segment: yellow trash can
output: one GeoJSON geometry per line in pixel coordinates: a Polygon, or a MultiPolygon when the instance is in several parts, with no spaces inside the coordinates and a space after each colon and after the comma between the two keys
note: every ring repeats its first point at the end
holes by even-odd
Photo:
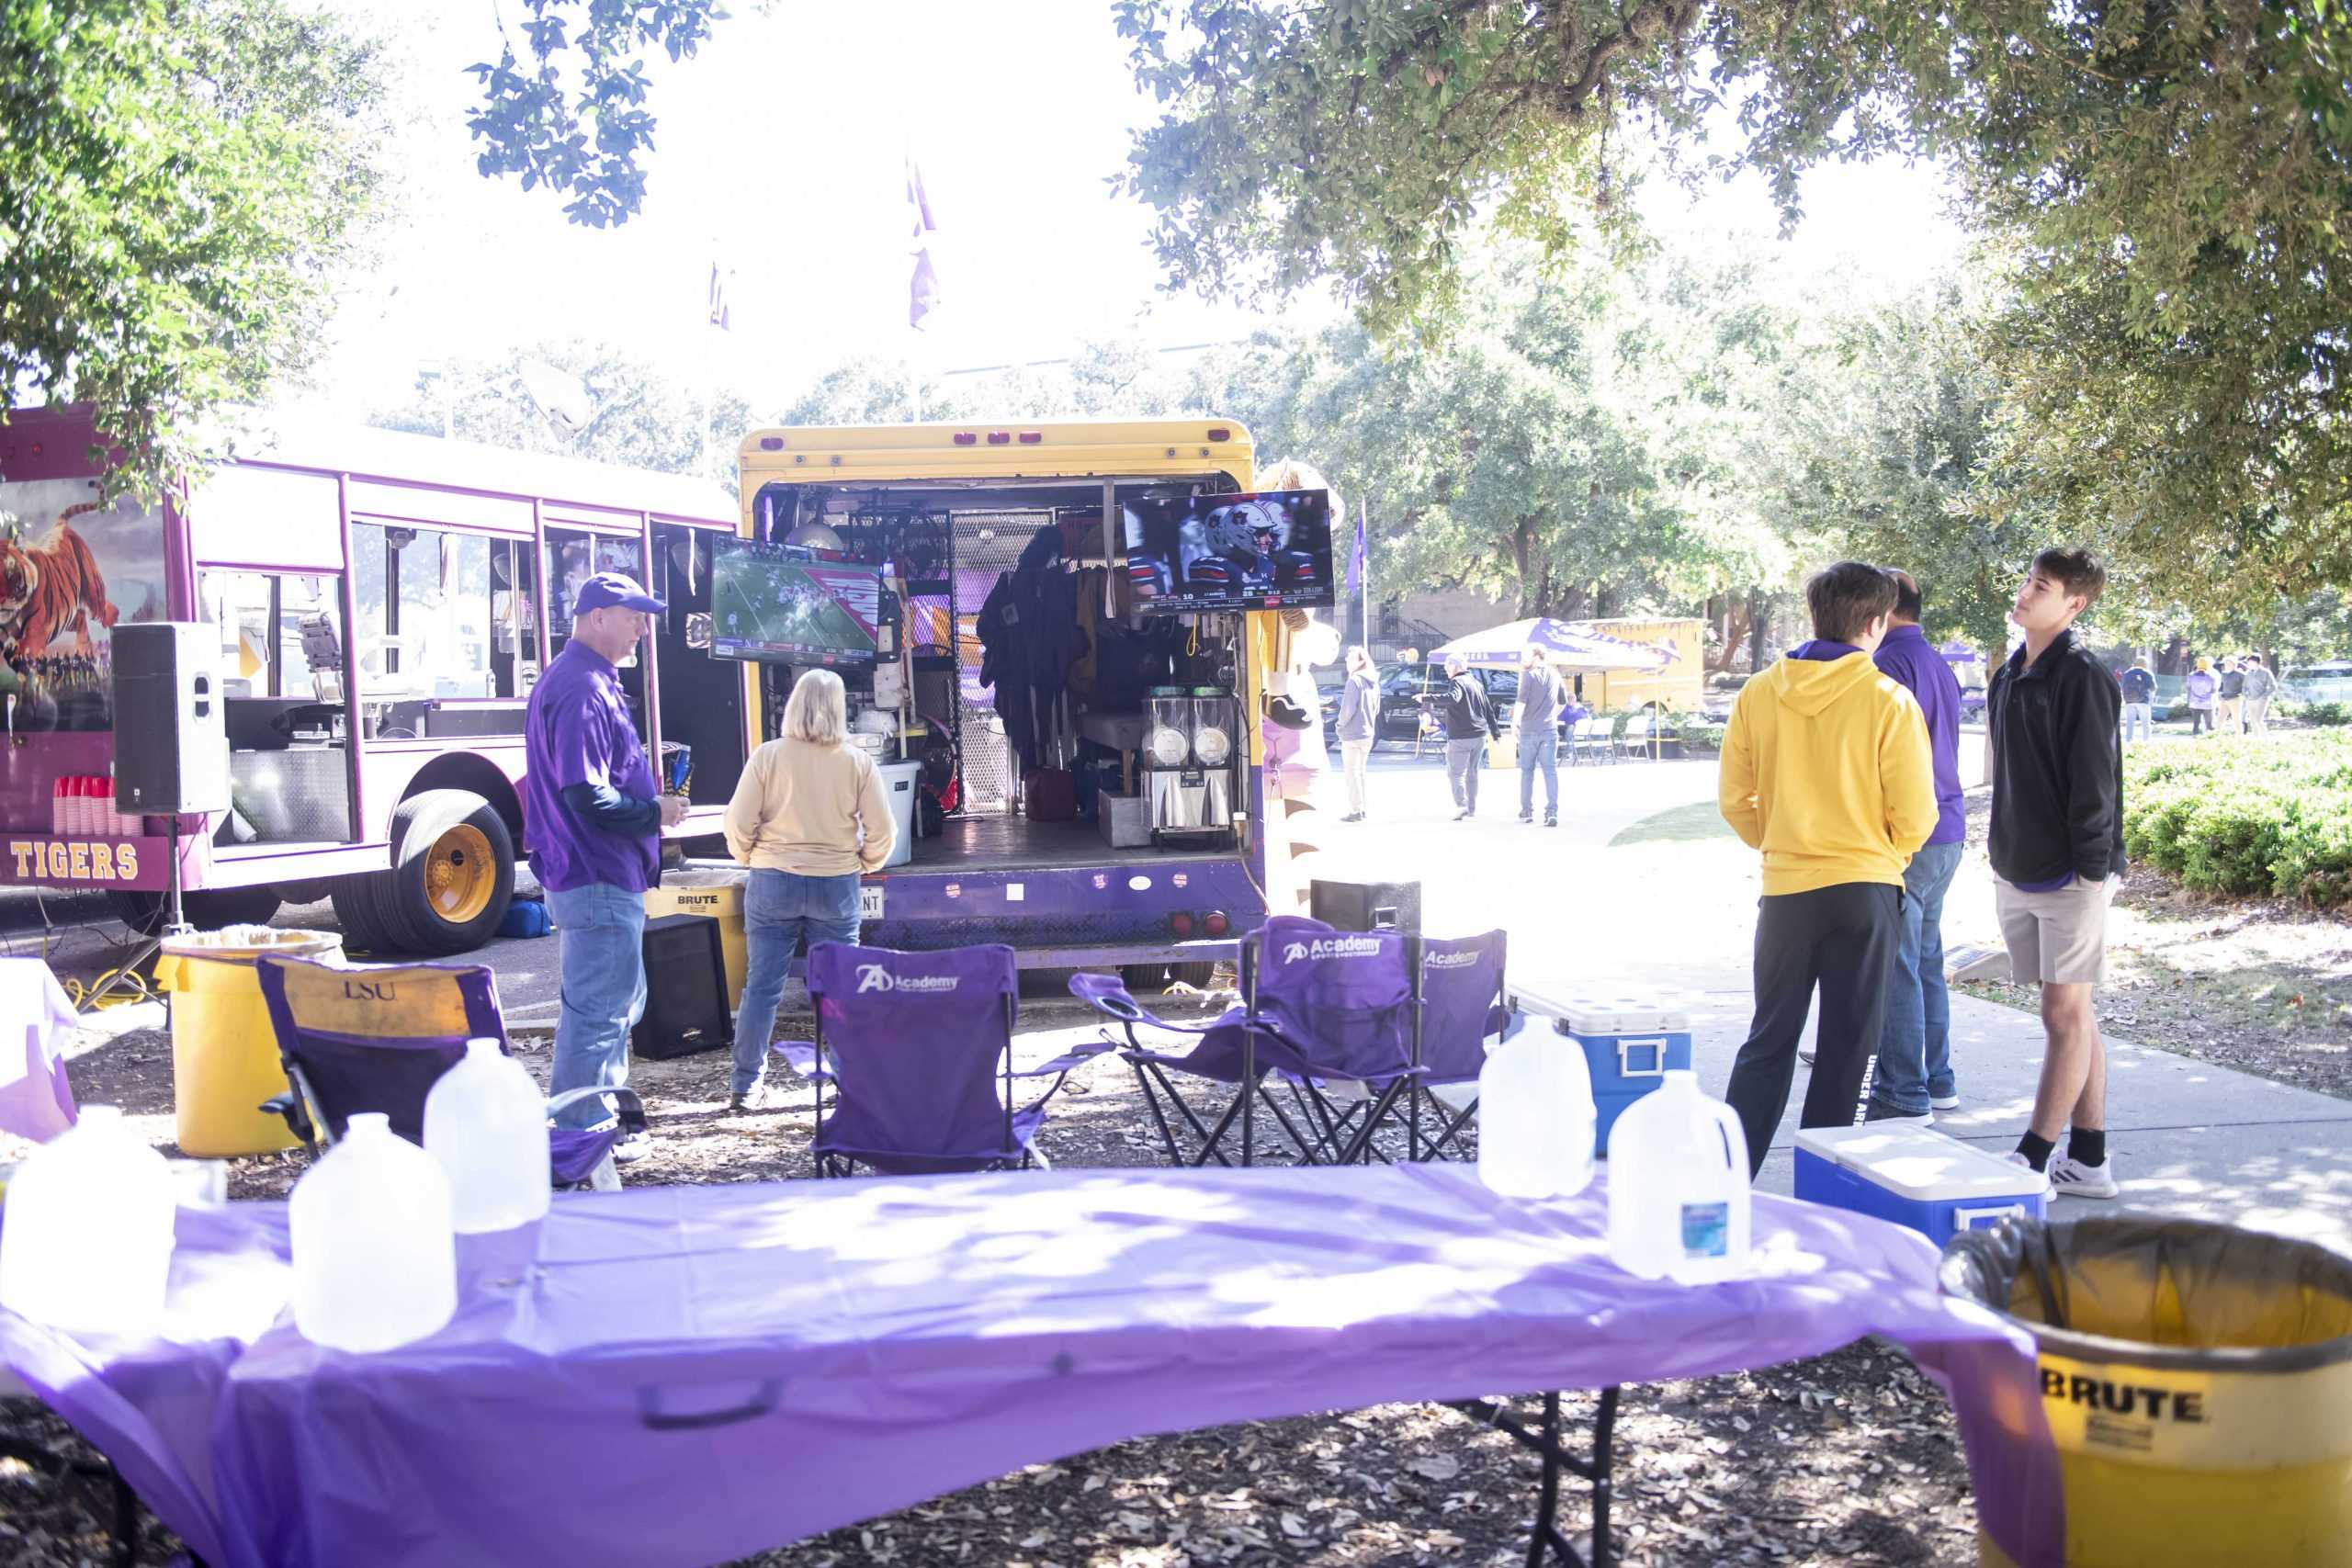
{"type": "MultiPolygon", "coordinates": [[[[2043,1412],[2059,1455],[2068,1568],[2165,1568],[2243,1563],[2270,1568],[2352,1568],[2352,1260],[2309,1243],[2206,1222],[2127,1213],[2056,1224],[2019,1222],[1956,1236],[1945,1251],[1942,1288],[2018,1320],[2036,1338],[2043,1412]]],[[[2007,1552],[1980,1536],[1980,1562],[1987,1568],[2016,1568],[2007,1552]]],[[[2015,1429],[2003,1441],[2035,1440],[2015,1429]]]]}
{"type": "Polygon", "coordinates": [[[746,868],[691,867],[665,874],[658,886],[646,891],[645,907],[648,920],[681,913],[715,919],[719,922],[723,962],[730,1010],[739,1007],[747,972],[747,952],[742,902],[750,874],[746,868]]]}
{"type": "Polygon", "coordinates": [[[297,1141],[280,1117],[259,1111],[262,1101],[289,1090],[255,970],[256,959],[266,952],[315,959],[340,956],[340,934],[250,926],[165,938],[154,970],[158,988],[170,993],[177,1145],[189,1156],[221,1157],[264,1153],[296,1146],[297,1141]]]}

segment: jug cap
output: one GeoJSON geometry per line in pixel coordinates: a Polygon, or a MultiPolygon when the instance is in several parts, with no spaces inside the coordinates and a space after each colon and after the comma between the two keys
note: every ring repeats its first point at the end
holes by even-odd
{"type": "Polygon", "coordinates": [[[466,1054],[469,1058],[495,1058],[503,1055],[501,1043],[497,1039],[490,1037],[472,1037],[466,1042],[466,1054]]]}
{"type": "Polygon", "coordinates": [[[387,1135],[390,1134],[389,1114],[382,1112],[355,1112],[346,1119],[345,1136],[361,1134],[371,1135],[380,1133],[387,1135]]]}
{"type": "Polygon", "coordinates": [[[94,1125],[115,1125],[121,1123],[123,1113],[119,1106],[106,1104],[83,1104],[76,1109],[76,1124],[85,1127],[94,1125]]]}

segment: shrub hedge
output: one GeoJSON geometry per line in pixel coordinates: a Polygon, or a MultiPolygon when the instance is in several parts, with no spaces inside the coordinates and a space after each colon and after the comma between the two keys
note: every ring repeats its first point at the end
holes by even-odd
{"type": "Polygon", "coordinates": [[[2259,738],[2205,739],[2137,747],[2126,755],[2124,829],[2128,855],[2168,872],[2194,889],[2235,895],[2284,897],[2327,908],[2352,902],[2352,732],[2332,730],[2259,738]]]}

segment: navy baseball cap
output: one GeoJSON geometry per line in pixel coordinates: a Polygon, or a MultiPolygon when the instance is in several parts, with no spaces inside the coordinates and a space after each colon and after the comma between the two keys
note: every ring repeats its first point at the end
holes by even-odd
{"type": "Polygon", "coordinates": [[[657,615],[665,612],[667,605],[652,597],[632,579],[622,573],[607,571],[593,574],[582,584],[574,598],[573,614],[580,615],[605,607],[617,606],[657,615]]]}

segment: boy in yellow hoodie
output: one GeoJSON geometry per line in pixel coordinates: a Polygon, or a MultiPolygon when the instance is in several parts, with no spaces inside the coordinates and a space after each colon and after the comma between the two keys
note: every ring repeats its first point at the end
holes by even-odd
{"type": "Polygon", "coordinates": [[[1763,856],[1762,893],[1754,944],[1755,1011],[1750,1034],[1736,1056],[1726,1099],[1743,1122],[1753,1175],[1761,1165],[1789,1096],[1799,1043],[1817,985],[1822,998],[1815,1061],[1799,1124],[1805,1128],[1852,1123],[1867,1065],[1881,1035],[1888,978],[1899,935],[1905,868],[1938,823],[1928,735],[1915,698],[1872,662],[1898,596],[1894,579],[1865,562],[1840,561],[1812,577],[1805,590],[1815,637],[1746,684],[1735,707],[1722,749],[1718,799],[1724,818],[1763,856]]]}

